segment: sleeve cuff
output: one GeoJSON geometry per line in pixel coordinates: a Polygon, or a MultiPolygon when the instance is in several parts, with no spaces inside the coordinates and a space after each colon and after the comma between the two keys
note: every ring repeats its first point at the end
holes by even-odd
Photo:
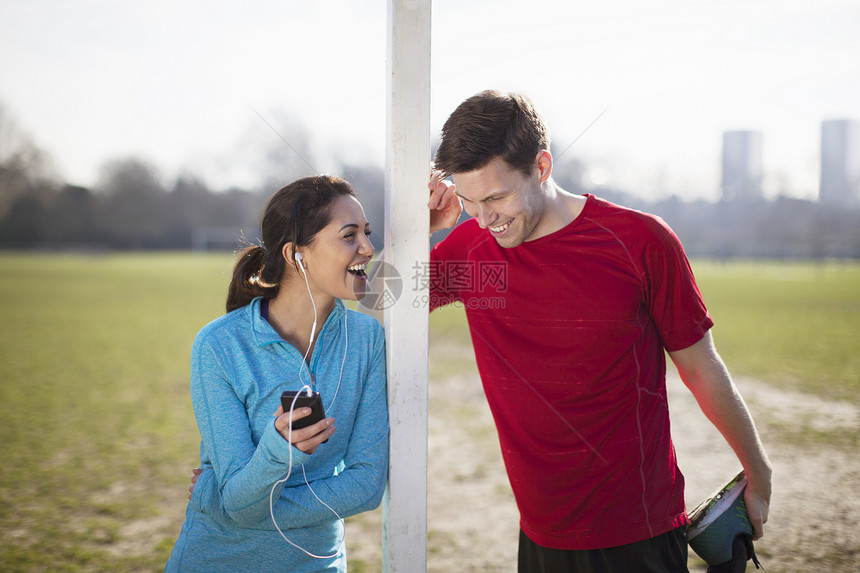
{"type": "Polygon", "coordinates": [[[307,461],[311,456],[302,452],[293,446],[279,433],[275,427],[275,420],[273,419],[267,426],[262,436],[258,447],[261,448],[270,462],[285,467],[290,467],[290,462],[293,468],[307,461]]]}

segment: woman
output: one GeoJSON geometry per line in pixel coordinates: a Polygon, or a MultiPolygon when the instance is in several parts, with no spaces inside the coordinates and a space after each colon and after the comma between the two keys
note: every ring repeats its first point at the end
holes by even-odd
{"type": "Polygon", "coordinates": [[[287,571],[291,572],[346,571],[343,518],[378,507],[385,485],[388,460],[388,429],[383,331],[375,319],[346,309],[341,299],[358,300],[365,294],[366,267],[374,251],[368,237],[371,228],[350,184],[333,176],[301,178],[280,190],[269,200],[262,221],[262,245],[246,248],[237,259],[227,299],[227,314],[206,325],[197,336],[192,349],[191,388],[193,406],[201,436],[201,472],[194,488],[181,531],[165,571],[287,571]],[[290,426],[310,412],[288,400],[286,409],[280,405],[282,390],[308,392],[308,388],[321,394],[326,418],[299,430],[290,426]]]}

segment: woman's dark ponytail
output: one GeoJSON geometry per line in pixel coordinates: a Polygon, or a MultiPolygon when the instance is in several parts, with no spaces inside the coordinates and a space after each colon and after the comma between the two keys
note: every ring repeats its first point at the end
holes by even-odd
{"type": "Polygon", "coordinates": [[[226,304],[226,311],[229,312],[250,303],[253,299],[259,296],[270,298],[274,297],[277,293],[279,286],[277,282],[267,284],[260,276],[266,262],[266,252],[262,246],[249,246],[241,251],[234,266],[232,279],[229,286],[226,304]]]}
{"type": "Polygon", "coordinates": [[[271,197],[265,209],[261,222],[262,244],[247,247],[240,252],[235,264],[226,302],[227,313],[248,304],[256,297],[274,298],[278,293],[281,280],[283,280],[286,262],[282,252],[285,243],[291,243],[293,252],[310,244],[317,233],[329,223],[331,206],[336,199],[348,195],[355,197],[355,193],[347,182],[335,176],[322,175],[300,179],[282,188],[271,197]]]}

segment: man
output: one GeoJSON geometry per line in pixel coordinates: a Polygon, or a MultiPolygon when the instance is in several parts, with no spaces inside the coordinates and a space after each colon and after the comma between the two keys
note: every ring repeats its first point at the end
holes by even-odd
{"type": "Polygon", "coordinates": [[[530,101],[522,95],[485,91],[464,101],[445,122],[430,184],[431,232],[454,226],[463,206],[472,217],[455,228],[431,253],[431,309],[456,300],[466,309],[479,371],[498,430],[504,461],[521,516],[519,572],[594,571],[686,571],[684,483],[671,443],[665,381],[665,349],[702,409],[734,450],[749,480],[744,496],[756,538],[761,537],[771,494],[771,467],[748,411],[712,342],[710,319],[677,236],[657,217],[617,206],[590,195],[578,196],[563,191],[551,178],[553,162],[548,131],[530,101]],[[481,304],[489,298],[503,303],[481,304]]]}

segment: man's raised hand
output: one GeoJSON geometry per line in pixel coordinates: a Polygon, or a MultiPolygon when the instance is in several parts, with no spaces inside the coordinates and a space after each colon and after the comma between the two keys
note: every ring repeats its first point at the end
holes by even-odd
{"type": "Polygon", "coordinates": [[[446,183],[443,179],[443,173],[433,170],[428,186],[430,193],[430,198],[428,204],[430,211],[430,233],[453,227],[457,222],[462,211],[462,204],[455,192],[455,185],[446,183]]]}

